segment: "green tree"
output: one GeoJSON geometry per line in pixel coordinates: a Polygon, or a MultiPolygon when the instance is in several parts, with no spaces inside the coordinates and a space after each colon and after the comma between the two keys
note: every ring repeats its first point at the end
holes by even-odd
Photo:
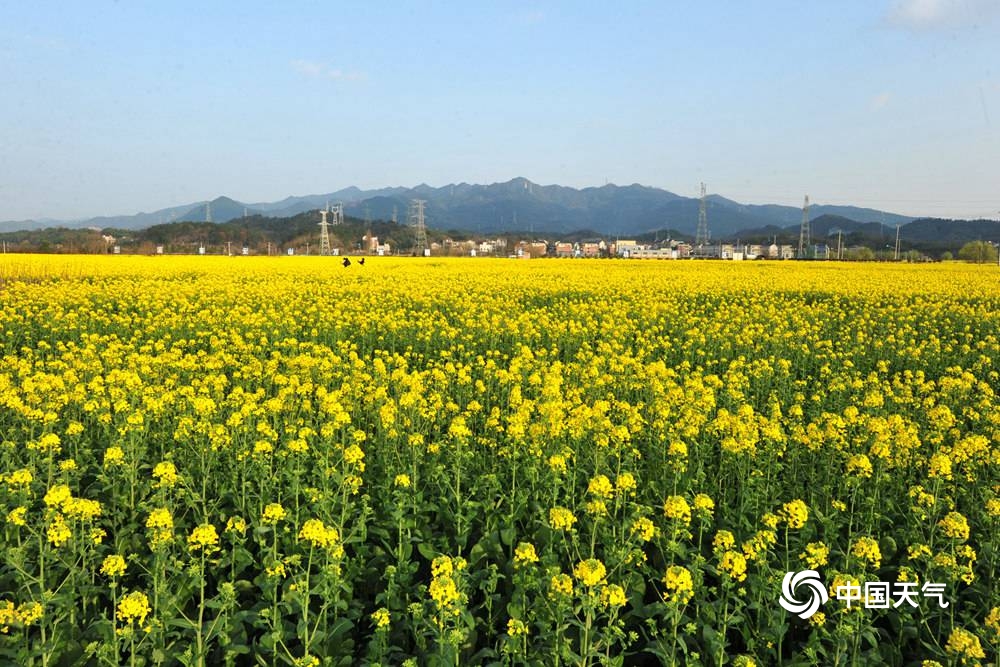
{"type": "Polygon", "coordinates": [[[973,241],[965,244],[959,251],[958,258],[968,262],[981,263],[997,263],[997,249],[990,243],[986,241],[973,241]]]}
{"type": "Polygon", "coordinates": [[[867,247],[861,247],[849,249],[846,253],[846,259],[854,261],[872,261],[876,259],[876,255],[874,251],[867,247]]]}

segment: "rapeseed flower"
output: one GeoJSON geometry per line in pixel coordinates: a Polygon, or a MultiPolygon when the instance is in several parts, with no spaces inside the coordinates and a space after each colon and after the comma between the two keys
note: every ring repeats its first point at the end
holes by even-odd
{"type": "Polygon", "coordinates": [[[571,530],[576,521],[576,518],[571,511],[563,507],[555,507],[549,510],[549,525],[556,530],[571,530]]]}
{"type": "Polygon", "coordinates": [[[116,615],[118,620],[130,625],[134,622],[140,625],[144,623],[147,616],[151,611],[147,597],[143,592],[135,591],[124,596],[120,601],[117,608],[116,615]]]}
{"type": "Polygon", "coordinates": [[[274,525],[286,517],[286,511],[280,503],[270,503],[264,507],[262,514],[262,523],[274,525]]]}
{"type": "Polygon", "coordinates": [[[663,595],[664,599],[668,602],[675,602],[681,604],[687,603],[693,596],[693,580],[690,572],[686,567],[674,565],[668,568],[664,577],[663,581],[665,588],[663,595]]]}
{"type": "Polygon", "coordinates": [[[603,581],[607,573],[603,562],[597,559],[588,559],[579,562],[574,569],[574,576],[587,587],[591,587],[595,586],[603,581]]]}
{"type": "Polygon", "coordinates": [[[123,557],[119,555],[110,555],[105,558],[101,565],[100,572],[106,576],[113,578],[121,576],[126,572],[127,565],[123,557]]]}
{"type": "Polygon", "coordinates": [[[970,632],[960,628],[956,628],[952,630],[945,647],[947,652],[954,655],[960,660],[962,664],[966,664],[967,660],[974,660],[983,659],[986,657],[978,637],[970,632]]]}
{"type": "Polygon", "coordinates": [[[217,546],[219,541],[219,536],[214,525],[210,523],[198,525],[187,538],[188,548],[193,553],[201,551],[207,555],[217,550],[217,546]]]}
{"type": "Polygon", "coordinates": [[[664,515],[669,519],[674,520],[686,526],[690,524],[691,518],[691,509],[684,497],[678,495],[674,495],[667,498],[663,506],[664,515]]]}

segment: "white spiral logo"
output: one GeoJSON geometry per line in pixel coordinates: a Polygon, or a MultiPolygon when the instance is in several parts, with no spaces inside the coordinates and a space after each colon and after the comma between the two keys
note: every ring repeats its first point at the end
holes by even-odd
{"type": "Polygon", "coordinates": [[[787,572],[783,579],[782,592],[779,602],[783,608],[792,613],[798,614],[803,619],[807,619],[817,612],[822,604],[826,603],[829,599],[827,591],[818,573],[814,570],[805,570],[798,572],[787,572]],[[793,593],[801,586],[807,587],[810,591],[808,601],[800,602],[793,593]]]}

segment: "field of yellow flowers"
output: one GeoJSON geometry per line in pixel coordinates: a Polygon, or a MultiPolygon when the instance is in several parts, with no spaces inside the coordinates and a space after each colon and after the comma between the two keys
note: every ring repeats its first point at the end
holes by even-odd
{"type": "Polygon", "coordinates": [[[5,256],[0,267],[0,663],[26,665],[469,665],[473,664],[946,665],[996,661],[1000,645],[1000,592],[994,583],[1000,557],[1000,272],[994,267],[762,263],[373,259],[345,269],[336,258],[118,257],[5,256]],[[864,581],[942,583],[946,602],[867,608],[833,599],[837,586],[864,581]],[[779,606],[784,573],[815,568],[831,590],[830,601],[806,621],[779,606]]]}

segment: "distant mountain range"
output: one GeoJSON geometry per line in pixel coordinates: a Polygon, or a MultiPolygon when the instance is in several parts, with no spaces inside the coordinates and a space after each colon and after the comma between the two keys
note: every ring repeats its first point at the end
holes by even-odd
{"type": "MultiPolygon", "coordinates": [[[[225,222],[246,216],[261,215],[276,218],[289,217],[336,202],[343,202],[347,214],[360,219],[389,220],[394,214],[403,223],[411,199],[424,199],[427,226],[441,230],[459,229],[486,234],[516,231],[551,234],[587,229],[606,235],[638,235],[667,227],[694,236],[698,218],[699,200],[660,189],[636,184],[625,186],[609,185],[579,189],[556,185],[541,186],[521,177],[506,182],[483,185],[460,183],[436,188],[423,184],[411,188],[397,187],[367,190],[352,187],[328,193],[286,198],[278,202],[244,203],[226,197],[127,216],[110,216],[68,221],[50,220],[0,222],[0,232],[56,227],[140,230],[158,224],[182,221],[202,221],[225,222]]],[[[799,224],[802,213],[800,208],[777,205],[747,205],[713,194],[707,198],[707,214],[712,238],[726,237],[745,229],[776,229],[799,224]]],[[[891,226],[909,223],[913,218],[888,212],[850,206],[813,205],[809,217],[836,216],[858,223],[870,223],[891,226]]]]}
{"type": "MultiPolygon", "coordinates": [[[[904,248],[913,247],[932,254],[953,250],[970,241],[1000,239],[1000,221],[986,220],[950,220],[930,218],[922,218],[900,225],[900,240],[904,248]]],[[[836,243],[839,236],[845,246],[862,245],[877,249],[894,244],[896,232],[895,224],[890,225],[879,222],[859,222],[840,215],[825,214],[810,220],[811,239],[816,242],[836,243]]],[[[782,226],[770,225],[763,227],[742,229],[737,232],[739,239],[752,243],[774,240],[796,244],[800,233],[801,222],[794,225],[782,226]]]]}

